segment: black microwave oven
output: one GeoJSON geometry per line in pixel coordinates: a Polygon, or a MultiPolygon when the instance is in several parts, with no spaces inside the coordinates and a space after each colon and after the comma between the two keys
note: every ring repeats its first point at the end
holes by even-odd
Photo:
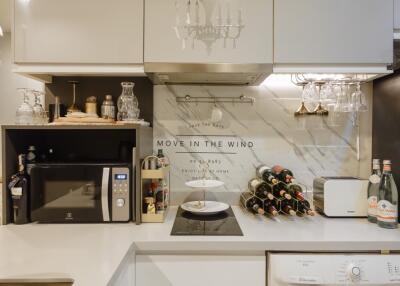
{"type": "Polygon", "coordinates": [[[126,222],[132,219],[133,210],[133,190],[134,182],[132,174],[132,169],[130,164],[86,164],[67,164],[55,163],[53,164],[37,164],[31,169],[30,178],[30,212],[32,222],[47,223],[85,223],[108,222],[126,222]]]}

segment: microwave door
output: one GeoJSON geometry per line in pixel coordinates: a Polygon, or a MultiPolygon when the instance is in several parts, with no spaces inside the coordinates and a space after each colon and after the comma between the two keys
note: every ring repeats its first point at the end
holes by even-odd
{"type": "Polygon", "coordinates": [[[89,165],[57,165],[43,164],[33,168],[31,172],[31,215],[32,221],[45,222],[100,222],[109,220],[108,196],[103,196],[105,186],[108,194],[108,189],[109,171],[105,170],[103,166],[89,165]]]}
{"type": "Polygon", "coordinates": [[[103,218],[103,221],[108,222],[110,221],[109,202],[109,192],[110,172],[110,168],[103,168],[102,180],[101,191],[101,202],[103,218]]]}

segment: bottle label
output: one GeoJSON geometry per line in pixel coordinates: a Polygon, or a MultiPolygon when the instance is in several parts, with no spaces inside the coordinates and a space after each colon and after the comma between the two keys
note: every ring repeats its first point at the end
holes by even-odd
{"type": "Polygon", "coordinates": [[[369,177],[369,181],[373,184],[377,184],[380,183],[380,177],[376,174],[374,174],[369,177]]]}
{"type": "Polygon", "coordinates": [[[377,215],[377,196],[370,196],[368,199],[368,216],[376,217],[377,215]]]}
{"type": "Polygon", "coordinates": [[[11,188],[11,194],[14,196],[22,196],[22,187],[15,187],[11,188]]]}
{"type": "Polygon", "coordinates": [[[377,205],[377,219],[382,222],[389,222],[389,223],[393,222],[393,223],[397,222],[398,218],[397,209],[397,205],[395,205],[386,200],[380,200],[377,205]]]}

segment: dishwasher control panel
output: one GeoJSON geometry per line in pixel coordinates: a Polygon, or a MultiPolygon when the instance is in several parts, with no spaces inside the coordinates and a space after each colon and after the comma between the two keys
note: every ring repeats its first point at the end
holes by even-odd
{"type": "Polygon", "coordinates": [[[268,286],[309,285],[367,285],[372,286],[395,285],[400,286],[400,254],[381,255],[377,254],[285,254],[280,254],[269,254],[268,259],[268,286]]]}

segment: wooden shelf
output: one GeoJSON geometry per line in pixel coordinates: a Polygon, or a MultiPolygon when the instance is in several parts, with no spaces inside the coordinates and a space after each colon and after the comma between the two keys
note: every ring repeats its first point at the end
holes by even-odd
{"type": "Polygon", "coordinates": [[[166,178],[169,172],[170,168],[169,166],[154,170],[142,170],[141,178],[144,179],[162,179],[166,178]]]}
{"type": "Polygon", "coordinates": [[[142,213],[142,222],[145,223],[163,223],[165,219],[168,210],[168,206],[162,213],[150,214],[148,214],[142,213]]]}
{"type": "Polygon", "coordinates": [[[95,130],[114,129],[118,130],[135,129],[139,129],[152,128],[150,127],[143,126],[136,124],[113,124],[91,125],[80,125],[72,124],[70,125],[3,125],[2,128],[4,130],[83,130],[95,130]]]}

